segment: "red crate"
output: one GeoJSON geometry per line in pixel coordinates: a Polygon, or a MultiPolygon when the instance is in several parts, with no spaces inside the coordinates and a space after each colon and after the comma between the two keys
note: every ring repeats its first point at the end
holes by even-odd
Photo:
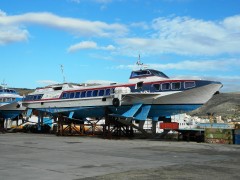
{"type": "Polygon", "coordinates": [[[172,130],[176,129],[179,129],[179,124],[176,122],[172,122],[170,123],[160,123],[160,129],[174,129],[172,130]]]}

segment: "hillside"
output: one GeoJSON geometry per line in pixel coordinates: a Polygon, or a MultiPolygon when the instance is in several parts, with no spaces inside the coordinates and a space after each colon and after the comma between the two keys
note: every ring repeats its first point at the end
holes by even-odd
{"type": "Polygon", "coordinates": [[[205,104],[201,107],[189,113],[190,115],[201,116],[205,116],[209,113],[214,113],[214,116],[219,115],[223,117],[224,118],[229,118],[240,117],[240,92],[238,93],[222,93],[215,95],[205,104]]]}
{"type": "Polygon", "coordinates": [[[26,95],[34,91],[34,89],[20,88],[11,88],[17,91],[20,95],[26,95]]]}

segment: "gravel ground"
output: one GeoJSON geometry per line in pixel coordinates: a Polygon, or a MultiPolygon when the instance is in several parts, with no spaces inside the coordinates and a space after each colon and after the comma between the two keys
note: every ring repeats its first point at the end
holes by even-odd
{"type": "Polygon", "coordinates": [[[118,180],[153,179],[240,179],[240,145],[234,145],[212,144],[189,142],[184,142],[164,141],[149,139],[134,139],[110,140],[94,137],[58,137],[54,135],[16,133],[12,134],[0,134],[0,180],[26,180],[30,179],[41,180],[55,180],[67,179],[78,180],[82,179],[89,180],[101,180],[116,179],[118,180]]]}

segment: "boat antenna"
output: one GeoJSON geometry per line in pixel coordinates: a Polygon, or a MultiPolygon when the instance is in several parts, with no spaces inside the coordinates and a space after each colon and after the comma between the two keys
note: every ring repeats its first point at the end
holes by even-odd
{"type": "Polygon", "coordinates": [[[148,67],[146,66],[148,65],[143,65],[145,64],[141,63],[140,58],[140,53],[139,56],[138,60],[136,64],[139,66],[140,66],[140,68],[141,70],[148,67]]]}
{"type": "Polygon", "coordinates": [[[141,64],[140,57],[140,53],[139,56],[138,60],[136,64],[139,66],[142,66],[143,64],[142,62],[141,64]]]}
{"type": "Polygon", "coordinates": [[[59,65],[61,66],[61,70],[63,78],[63,83],[65,83],[64,68],[63,65],[59,65]]]}

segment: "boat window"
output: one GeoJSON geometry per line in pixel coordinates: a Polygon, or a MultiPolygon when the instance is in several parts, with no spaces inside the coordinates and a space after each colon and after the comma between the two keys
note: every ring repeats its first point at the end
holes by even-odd
{"type": "Polygon", "coordinates": [[[62,98],[65,99],[69,98],[69,93],[63,93],[62,98]]]}
{"type": "Polygon", "coordinates": [[[79,98],[80,96],[80,92],[76,92],[75,94],[75,98],[79,98]]]}
{"type": "Polygon", "coordinates": [[[103,96],[104,94],[104,90],[99,90],[99,96],[103,96]]]}
{"type": "Polygon", "coordinates": [[[82,91],[84,92],[81,92],[81,98],[84,98],[86,95],[86,91],[82,91]]]}
{"type": "Polygon", "coordinates": [[[173,90],[179,90],[181,87],[181,83],[179,82],[175,82],[171,84],[172,91],[173,90]]]}
{"type": "Polygon", "coordinates": [[[27,102],[28,101],[29,101],[33,99],[33,96],[29,95],[26,97],[27,102]]]}
{"type": "Polygon", "coordinates": [[[169,90],[170,88],[170,83],[164,83],[162,84],[161,85],[161,89],[164,90],[169,90]]]}
{"type": "Polygon", "coordinates": [[[155,70],[151,70],[152,74],[155,74],[153,75],[165,78],[170,78],[162,72],[155,70]]]}
{"type": "Polygon", "coordinates": [[[60,86],[58,87],[53,87],[54,90],[62,90],[62,87],[60,86]]]}
{"type": "Polygon", "coordinates": [[[113,88],[110,90],[110,94],[113,94],[115,92],[115,88],[113,88]]]}
{"type": "Polygon", "coordinates": [[[98,90],[94,90],[93,93],[92,97],[93,96],[94,97],[98,95],[98,90]]]}
{"type": "Polygon", "coordinates": [[[38,98],[38,100],[42,98],[42,95],[38,95],[37,100],[38,98]]]}
{"type": "Polygon", "coordinates": [[[92,91],[87,91],[87,97],[91,97],[92,95],[92,91]]]}
{"type": "Polygon", "coordinates": [[[70,93],[70,98],[74,98],[75,93],[73,92],[70,93]]]}
{"type": "Polygon", "coordinates": [[[138,82],[135,87],[135,89],[142,89],[143,85],[143,82],[141,81],[142,82],[138,82]]]}
{"type": "Polygon", "coordinates": [[[131,75],[131,77],[135,77],[147,75],[151,75],[151,73],[147,70],[141,70],[139,71],[133,71],[131,75]]]}
{"type": "Polygon", "coordinates": [[[110,95],[110,89],[106,89],[106,94],[104,95],[110,95]]]}
{"type": "Polygon", "coordinates": [[[188,82],[184,82],[184,88],[186,89],[191,88],[196,86],[195,81],[186,81],[188,82]]]}
{"type": "Polygon", "coordinates": [[[152,74],[147,70],[141,70],[143,71],[138,71],[134,73],[136,76],[148,75],[152,74]]]}
{"type": "Polygon", "coordinates": [[[0,92],[3,92],[3,90],[0,90],[0,92]]]}
{"type": "Polygon", "coordinates": [[[160,84],[153,84],[153,86],[156,90],[160,90],[160,84]]]}

